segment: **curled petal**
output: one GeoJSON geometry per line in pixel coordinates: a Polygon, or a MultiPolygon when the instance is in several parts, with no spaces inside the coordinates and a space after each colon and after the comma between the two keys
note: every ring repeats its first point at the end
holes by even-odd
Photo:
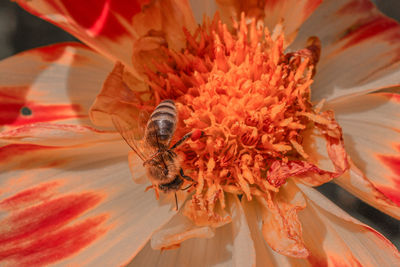
{"type": "Polygon", "coordinates": [[[147,88],[144,83],[127,74],[124,67],[121,63],[117,63],[112,71],[108,76],[104,83],[100,93],[97,97],[90,110],[89,115],[94,124],[104,126],[112,127],[113,125],[111,117],[112,114],[122,117],[133,117],[139,120],[138,115],[139,117],[140,96],[135,92],[130,89],[132,87],[141,92],[141,87],[144,92],[147,88]]]}
{"type": "Polygon", "coordinates": [[[298,258],[288,257],[272,250],[270,246],[266,243],[263,237],[262,229],[263,211],[262,205],[257,201],[248,201],[244,198],[242,201],[243,209],[246,216],[254,245],[256,254],[256,266],[309,266],[305,259],[298,258]]]}
{"type": "Polygon", "coordinates": [[[300,222],[298,219],[298,212],[306,207],[305,201],[302,194],[293,183],[289,182],[280,188],[280,191],[270,200],[260,197],[257,198],[262,207],[263,213],[263,222],[262,231],[266,242],[276,251],[287,256],[299,258],[304,258],[308,257],[309,253],[302,240],[302,227],[300,222]]]}
{"type": "Polygon", "coordinates": [[[338,0],[336,1],[324,1],[302,27],[296,40],[290,48],[295,50],[304,47],[309,36],[318,36],[322,42],[323,52],[320,59],[313,85],[313,99],[318,100],[325,98],[329,100],[353,94],[362,94],[387,87],[400,85],[400,26],[398,22],[382,14],[370,0],[338,0]]]}
{"type": "Polygon", "coordinates": [[[152,235],[151,244],[152,249],[166,249],[174,246],[178,246],[184,241],[188,239],[195,238],[210,238],[214,237],[214,231],[212,227],[208,226],[197,226],[189,219],[180,212],[173,217],[171,221],[170,221],[159,230],[158,230],[152,235]]]}

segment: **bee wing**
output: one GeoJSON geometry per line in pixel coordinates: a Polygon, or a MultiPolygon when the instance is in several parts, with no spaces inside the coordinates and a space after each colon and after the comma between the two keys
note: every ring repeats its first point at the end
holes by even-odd
{"type": "Polygon", "coordinates": [[[123,118],[117,115],[112,115],[112,121],[115,127],[124,139],[129,146],[133,149],[140,158],[144,161],[149,158],[152,153],[152,151],[149,147],[144,140],[144,135],[145,133],[147,120],[149,116],[146,111],[139,112],[139,116],[126,116],[123,118]]]}

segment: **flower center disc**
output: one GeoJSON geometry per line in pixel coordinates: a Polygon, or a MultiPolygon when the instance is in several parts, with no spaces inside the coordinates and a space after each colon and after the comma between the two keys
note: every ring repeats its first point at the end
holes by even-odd
{"type": "Polygon", "coordinates": [[[224,210],[225,206],[224,192],[242,194],[249,200],[254,196],[277,190],[293,173],[285,172],[282,166],[308,157],[302,146],[302,132],[313,122],[329,124],[330,119],[317,114],[312,108],[310,101],[310,86],[319,56],[320,46],[318,38],[310,38],[308,47],[297,52],[284,54],[284,35],[276,31],[271,35],[267,29],[253,22],[247,24],[243,15],[240,23],[235,23],[233,33],[215,16],[212,22],[205,21],[193,35],[186,31],[187,44],[185,49],[180,52],[165,49],[167,61],[160,63],[154,63],[156,70],[147,70],[148,82],[157,103],[164,99],[174,99],[179,111],[179,123],[174,139],[176,140],[194,129],[202,130],[205,136],[197,140],[189,140],[176,149],[182,159],[182,167],[187,175],[198,182],[188,190],[196,191],[191,200],[185,207],[186,214],[199,224],[222,221],[222,216],[217,210],[224,210]]]}

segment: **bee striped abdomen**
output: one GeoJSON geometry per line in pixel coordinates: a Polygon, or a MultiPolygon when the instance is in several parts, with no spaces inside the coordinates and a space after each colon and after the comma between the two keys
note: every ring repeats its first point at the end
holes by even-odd
{"type": "Polygon", "coordinates": [[[153,146],[158,148],[167,149],[171,139],[174,133],[176,128],[177,118],[177,114],[175,105],[172,100],[164,100],[158,105],[151,115],[147,125],[146,134],[146,138],[149,144],[153,146]]]}

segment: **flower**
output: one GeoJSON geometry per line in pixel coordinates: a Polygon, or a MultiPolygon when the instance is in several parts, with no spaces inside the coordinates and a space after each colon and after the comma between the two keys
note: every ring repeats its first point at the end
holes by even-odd
{"type": "MultiPolygon", "coordinates": [[[[400,217],[398,193],[399,173],[398,94],[375,91],[399,85],[399,24],[380,14],[370,2],[365,0],[341,1],[267,1],[263,2],[217,1],[219,13],[215,14],[213,2],[194,3],[194,10],[205,11],[209,16],[198,26],[187,1],[62,1],[17,1],[23,8],[69,31],[89,46],[74,43],[53,45],[28,51],[1,62],[0,99],[3,108],[0,159],[2,163],[0,258],[6,265],[45,265],[49,264],[111,266],[129,263],[133,266],[173,265],[184,266],[191,264],[202,266],[223,265],[254,266],[285,265],[396,265],[400,255],[391,243],[370,227],[352,218],[312,188],[332,180],[370,204],[396,218],[400,217]],[[173,195],[160,193],[159,200],[146,188],[149,184],[142,162],[114,130],[113,116],[136,127],[142,110],[152,111],[161,99],[174,98],[180,118],[173,142],[194,129],[204,133],[202,137],[189,139],[176,149],[182,160],[181,167],[195,181],[187,191],[178,192],[180,210],[175,212],[173,195]],[[151,248],[172,250],[161,253],[151,248]]],[[[132,134],[139,135],[139,127],[132,134]]]]}

